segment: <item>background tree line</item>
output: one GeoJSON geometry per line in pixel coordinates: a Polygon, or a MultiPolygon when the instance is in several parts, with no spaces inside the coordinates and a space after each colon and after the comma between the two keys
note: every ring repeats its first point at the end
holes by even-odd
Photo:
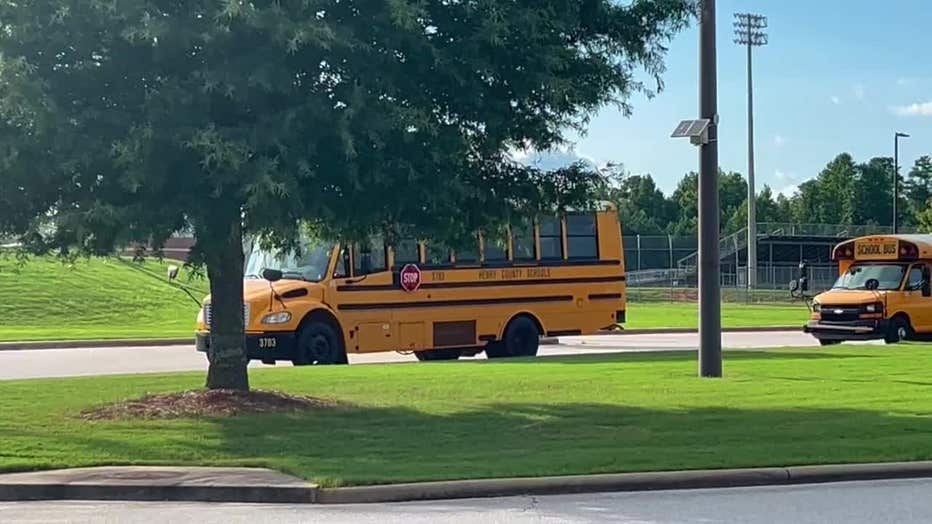
{"type": "MultiPolygon", "coordinates": [[[[829,162],[818,176],[800,184],[792,196],[777,194],[766,184],[757,195],[757,222],[815,224],[891,225],[892,217],[892,184],[893,158],[878,156],[860,164],[849,154],[842,153],[829,162]]],[[[626,234],[654,234],[693,235],[697,232],[698,173],[690,172],[681,179],[672,194],[666,195],[657,186],[651,175],[632,175],[616,169],[607,197],[618,205],[626,234]]],[[[900,224],[919,227],[923,232],[932,232],[932,210],[928,204],[932,194],[932,155],[919,158],[908,172],[901,165],[900,224]]],[[[721,227],[723,234],[733,233],[745,227],[747,220],[747,182],[742,174],[735,172],[720,172],[721,227]]]]}

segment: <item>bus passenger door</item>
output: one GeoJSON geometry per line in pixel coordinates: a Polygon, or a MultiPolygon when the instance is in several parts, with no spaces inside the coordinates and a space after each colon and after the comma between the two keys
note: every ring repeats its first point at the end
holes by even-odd
{"type": "Polygon", "coordinates": [[[390,292],[385,289],[392,285],[392,276],[386,265],[385,247],[380,239],[373,239],[369,243],[355,244],[347,253],[346,264],[349,269],[345,278],[337,281],[337,307],[340,313],[340,321],[349,333],[346,341],[347,351],[353,353],[387,351],[397,349],[397,335],[388,309],[379,306],[390,292]]]}

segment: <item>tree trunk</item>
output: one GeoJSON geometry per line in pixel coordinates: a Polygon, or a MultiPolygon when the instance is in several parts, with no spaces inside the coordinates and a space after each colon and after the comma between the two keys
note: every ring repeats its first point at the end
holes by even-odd
{"type": "Polygon", "coordinates": [[[209,364],[206,387],[210,389],[229,389],[249,391],[244,331],[243,284],[244,260],[242,230],[238,215],[232,215],[230,222],[221,227],[217,224],[211,224],[211,241],[206,242],[208,252],[205,251],[211,295],[211,308],[210,345],[207,353],[209,364]]]}

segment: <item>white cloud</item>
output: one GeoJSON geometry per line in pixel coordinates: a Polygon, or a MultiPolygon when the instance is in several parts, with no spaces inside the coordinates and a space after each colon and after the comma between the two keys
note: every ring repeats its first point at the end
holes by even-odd
{"type": "Polygon", "coordinates": [[[830,101],[835,105],[840,105],[842,102],[840,98],[841,97],[836,96],[832,95],[834,96],[830,96],[830,101]]]}
{"type": "Polygon", "coordinates": [[[779,134],[778,134],[774,136],[773,142],[776,147],[781,147],[786,144],[787,141],[786,138],[779,134]]]}
{"type": "Polygon", "coordinates": [[[774,177],[776,181],[775,186],[781,189],[776,190],[776,194],[781,194],[787,197],[792,197],[797,190],[799,181],[797,173],[791,172],[787,172],[777,169],[774,173],[774,177]]]}
{"type": "Polygon", "coordinates": [[[532,148],[516,149],[510,152],[511,158],[517,162],[544,170],[550,170],[562,168],[581,161],[588,165],[589,167],[598,169],[600,167],[598,162],[594,158],[580,153],[572,146],[555,148],[547,151],[538,151],[532,148]]]}
{"type": "Polygon", "coordinates": [[[919,102],[903,106],[896,106],[892,108],[894,113],[901,116],[932,116],[932,101],[928,101],[926,102],[919,102]]]}
{"type": "Polygon", "coordinates": [[[852,91],[856,99],[860,100],[864,100],[866,96],[866,92],[864,84],[856,84],[852,87],[852,91]]]}
{"type": "Polygon", "coordinates": [[[798,185],[794,184],[791,184],[780,189],[776,191],[776,195],[781,195],[787,198],[792,198],[798,189],[798,185]]]}

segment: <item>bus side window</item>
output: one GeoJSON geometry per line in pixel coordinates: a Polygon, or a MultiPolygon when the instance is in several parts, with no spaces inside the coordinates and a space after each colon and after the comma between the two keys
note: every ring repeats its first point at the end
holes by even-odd
{"type": "Polygon", "coordinates": [[[479,252],[478,237],[473,237],[472,242],[467,242],[454,250],[455,263],[458,265],[475,265],[479,263],[479,252]]]}
{"type": "Polygon", "coordinates": [[[508,255],[507,251],[508,247],[507,236],[491,234],[486,235],[484,234],[482,239],[483,255],[483,260],[485,263],[498,264],[504,263],[508,261],[508,255]]]}
{"type": "Polygon", "coordinates": [[[440,266],[451,264],[451,250],[447,245],[441,242],[433,241],[425,242],[425,261],[426,265],[440,266]]]}
{"type": "Polygon", "coordinates": [[[419,245],[417,241],[413,239],[401,239],[394,247],[394,254],[395,252],[394,262],[395,266],[400,267],[406,264],[413,263],[415,264],[420,262],[419,245]]]}
{"type": "Polygon", "coordinates": [[[340,249],[334,270],[333,278],[347,278],[349,275],[348,271],[349,263],[349,249],[343,245],[340,249]]]}
{"type": "Polygon", "coordinates": [[[385,246],[380,238],[374,238],[368,241],[355,245],[354,270],[354,276],[359,276],[382,272],[387,270],[386,251],[385,246]]]}
{"type": "Polygon", "coordinates": [[[922,289],[923,282],[922,265],[914,265],[910,270],[908,278],[906,290],[909,291],[918,291],[922,289]]]}
{"type": "Polygon", "coordinates": [[[595,214],[578,214],[566,216],[567,234],[567,257],[571,259],[598,259],[598,248],[596,222],[595,214]]]}
{"type": "Polygon", "coordinates": [[[528,262],[536,260],[536,248],[534,238],[534,227],[531,221],[511,225],[512,243],[512,259],[517,262],[528,262]]]}
{"type": "Polygon", "coordinates": [[[540,258],[548,260],[563,259],[562,230],[562,221],[556,217],[545,217],[540,220],[539,224],[540,234],[540,258]]]}

